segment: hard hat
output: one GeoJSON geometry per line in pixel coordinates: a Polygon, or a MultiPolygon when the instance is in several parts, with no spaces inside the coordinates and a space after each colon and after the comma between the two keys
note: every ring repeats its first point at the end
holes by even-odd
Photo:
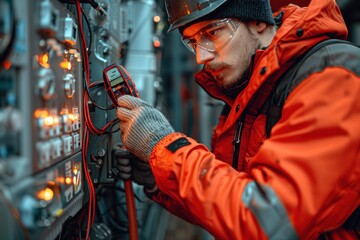
{"type": "Polygon", "coordinates": [[[269,0],[165,0],[166,9],[169,19],[170,27],[167,32],[179,28],[180,33],[188,26],[197,22],[213,19],[232,18],[236,18],[242,21],[246,21],[253,20],[267,23],[271,25],[275,24],[269,0]]]}
{"type": "Polygon", "coordinates": [[[228,0],[165,0],[166,9],[168,16],[168,20],[170,24],[170,29],[169,27],[168,32],[185,25],[202,17],[210,13],[228,0]]]}

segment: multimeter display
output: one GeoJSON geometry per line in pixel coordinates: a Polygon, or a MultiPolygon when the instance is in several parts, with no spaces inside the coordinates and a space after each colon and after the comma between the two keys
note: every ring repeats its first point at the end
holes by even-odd
{"type": "Polygon", "coordinates": [[[126,70],[123,66],[117,64],[113,64],[105,68],[103,72],[104,84],[106,90],[108,94],[108,95],[112,101],[114,106],[117,106],[117,99],[122,95],[131,95],[137,97],[139,97],[138,91],[136,90],[135,85],[132,79],[126,70]]]}
{"type": "Polygon", "coordinates": [[[117,68],[114,68],[110,69],[110,70],[106,72],[107,77],[109,80],[111,88],[112,87],[113,87],[118,84],[122,83],[124,80],[121,75],[119,70],[117,68]]]}

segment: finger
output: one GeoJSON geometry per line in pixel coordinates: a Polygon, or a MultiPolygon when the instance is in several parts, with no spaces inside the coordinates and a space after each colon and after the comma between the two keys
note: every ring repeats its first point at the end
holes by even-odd
{"type": "Polygon", "coordinates": [[[130,159],[128,158],[121,158],[117,159],[117,164],[123,166],[129,166],[130,164],[130,159]]]}
{"type": "Polygon", "coordinates": [[[121,165],[122,166],[118,165],[117,166],[117,167],[119,171],[119,173],[121,173],[130,174],[132,170],[131,166],[129,165],[125,166],[121,165]]]}
{"type": "Polygon", "coordinates": [[[122,179],[126,180],[131,178],[131,174],[124,173],[120,172],[118,176],[122,179]]]}
{"type": "Polygon", "coordinates": [[[141,106],[145,104],[145,102],[139,98],[134,97],[130,95],[124,95],[118,98],[118,105],[121,107],[129,109],[133,109],[141,106]]]}
{"type": "Polygon", "coordinates": [[[119,126],[122,133],[126,134],[130,129],[129,127],[130,125],[128,122],[120,121],[119,126]]]}
{"type": "Polygon", "coordinates": [[[129,158],[133,156],[128,150],[124,149],[117,149],[114,153],[114,157],[117,158],[129,158]]]}
{"type": "Polygon", "coordinates": [[[117,110],[117,117],[122,121],[127,121],[131,120],[134,116],[135,115],[134,112],[126,108],[122,107],[118,107],[117,110]]]}

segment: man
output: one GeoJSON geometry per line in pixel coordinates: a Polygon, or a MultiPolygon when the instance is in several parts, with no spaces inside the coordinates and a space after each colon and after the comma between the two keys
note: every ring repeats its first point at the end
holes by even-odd
{"type": "Polygon", "coordinates": [[[291,4],[272,16],[269,0],[231,0],[195,1],[166,0],[166,4],[171,30],[178,29],[186,46],[195,53],[197,62],[205,66],[195,79],[210,95],[223,101],[226,105],[212,139],[212,150],[182,134],[175,132],[162,114],[141,100],[128,96],[119,97],[118,113],[123,143],[129,151],[138,157],[130,159],[130,168],[123,167],[129,162],[120,157],[119,167],[125,177],[131,176],[135,181],[144,185],[148,195],[173,213],[192,223],[200,225],[218,239],[354,239],[360,235],[353,229],[346,229],[342,226],[360,204],[360,68],[360,52],[358,48],[349,44],[328,44],[309,56],[304,57],[308,51],[327,39],[346,39],[347,30],[338,7],[334,0],[312,1],[306,9],[291,4]],[[278,94],[286,95],[279,118],[273,126],[269,125],[271,101],[278,94]],[[288,87],[281,91],[282,82],[288,87]]]}

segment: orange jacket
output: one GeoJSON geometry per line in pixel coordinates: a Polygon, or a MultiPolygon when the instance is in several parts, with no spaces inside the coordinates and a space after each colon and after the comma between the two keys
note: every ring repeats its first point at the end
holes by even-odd
{"type": "MultiPolygon", "coordinates": [[[[272,128],[271,137],[267,138],[265,132],[266,116],[262,114],[245,120],[242,131],[238,172],[231,167],[233,148],[232,142],[236,122],[244,111],[251,98],[265,82],[277,80],[289,67],[294,59],[302,55],[315,44],[330,37],[342,39],[347,38],[347,30],[339,10],[334,0],[311,1],[309,8],[300,8],[292,4],[283,9],[283,22],[270,46],[265,50],[256,51],[253,73],[247,87],[233,101],[217,91],[213,81],[200,75],[198,80],[209,94],[222,100],[231,106],[230,114],[221,117],[213,138],[212,153],[203,145],[179,133],[170,134],[157,144],[151,153],[150,162],[159,190],[152,198],[177,215],[195,224],[199,224],[218,239],[316,239],[324,232],[329,239],[355,239],[355,232],[342,229],[341,225],[360,203],[360,79],[359,74],[339,66],[326,67],[323,71],[312,74],[290,93],[283,108],[281,120],[272,128]]],[[[359,67],[359,58],[353,59],[359,67]]]]}

